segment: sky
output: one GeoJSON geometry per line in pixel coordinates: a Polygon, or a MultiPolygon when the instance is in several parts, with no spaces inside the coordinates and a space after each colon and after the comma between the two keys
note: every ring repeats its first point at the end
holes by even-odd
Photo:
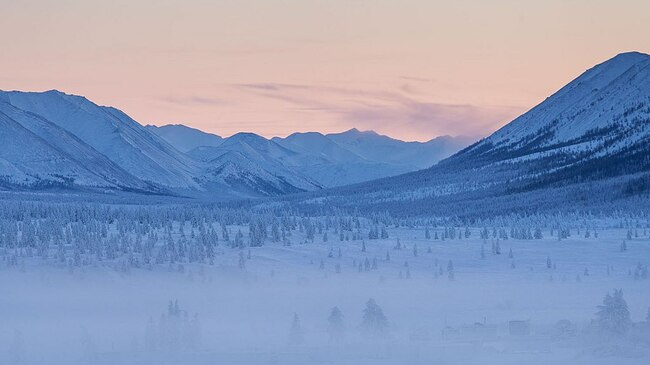
{"type": "Polygon", "coordinates": [[[352,128],[369,129],[405,140],[424,141],[440,135],[485,136],[537,104],[590,67],[624,51],[650,52],[650,2],[646,0],[544,0],[441,1],[433,0],[232,0],[123,0],[101,1],[65,0],[0,0],[0,90],[43,91],[53,89],[84,96],[99,104],[117,107],[143,124],[181,123],[226,137],[240,131],[254,132],[269,137],[307,131],[338,132],[352,128]]]}

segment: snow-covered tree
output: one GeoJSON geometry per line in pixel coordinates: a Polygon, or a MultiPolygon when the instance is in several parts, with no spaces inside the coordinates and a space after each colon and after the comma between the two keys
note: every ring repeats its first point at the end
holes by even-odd
{"type": "Polygon", "coordinates": [[[598,325],[603,331],[620,334],[625,333],[631,325],[630,313],[626,302],[623,296],[622,289],[614,289],[614,294],[607,293],[603,301],[602,305],[598,306],[598,311],[596,314],[598,325]]]}
{"type": "Polygon", "coordinates": [[[335,306],[331,311],[328,320],[328,325],[327,330],[329,337],[330,341],[340,341],[344,337],[345,333],[345,329],[343,319],[344,317],[342,312],[339,308],[335,306]]]}
{"type": "Polygon", "coordinates": [[[386,336],[388,331],[388,321],[381,308],[375,301],[375,300],[371,298],[366,302],[366,306],[363,312],[361,327],[361,329],[364,335],[370,338],[378,338],[386,336]]]}
{"type": "Polygon", "coordinates": [[[301,326],[299,317],[297,313],[294,314],[289,334],[289,340],[290,344],[295,345],[299,345],[303,343],[304,339],[304,335],[301,326]]]}

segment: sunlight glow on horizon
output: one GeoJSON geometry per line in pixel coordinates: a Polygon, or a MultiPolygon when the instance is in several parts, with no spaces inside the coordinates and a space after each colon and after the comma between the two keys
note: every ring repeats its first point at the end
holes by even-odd
{"type": "Polygon", "coordinates": [[[425,141],[439,135],[467,135],[477,137],[487,135],[538,103],[590,67],[625,51],[650,52],[650,2],[635,0],[612,2],[596,0],[494,1],[461,0],[452,2],[423,0],[241,1],[118,0],[109,2],[63,1],[0,1],[5,16],[0,26],[3,55],[0,59],[0,89],[29,91],[58,90],[87,97],[96,103],[119,108],[141,123],[159,125],[180,123],[225,137],[244,130],[269,137],[309,131],[338,132],[353,128],[372,130],[400,139],[425,141]]]}

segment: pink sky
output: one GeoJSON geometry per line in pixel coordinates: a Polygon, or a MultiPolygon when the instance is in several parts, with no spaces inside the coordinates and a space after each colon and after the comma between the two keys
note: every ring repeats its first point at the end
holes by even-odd
{"type": "Polygon", "coordinates": [[[650,3],[646,0],[611,1],[597,0],[495,1],[373,0],[329,0],[187,1],[165,0],[60,1],[0,0],[3,18],[0,24],[0,89],[34,91],[54,89],[85,96],[99,104],[118,107],[143,124],[181,123],[225,136],[241,131],[252,131],[269,137],[299,131],[337,132],[354,127],[376,131],[407,140],[426,140],[442,134],[482,136],[491,132],[539,102],[591,66],[625,51],[650,52],[650,3]]]}

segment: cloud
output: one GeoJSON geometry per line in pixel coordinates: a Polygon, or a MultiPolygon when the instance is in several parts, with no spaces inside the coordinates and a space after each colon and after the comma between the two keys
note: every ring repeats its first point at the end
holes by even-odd
{"type": "Polygon", "coordinates": [[[339,87],[275,83],[255,83],[251,84],[239,84],[235,86],[253,93],[258,96],[288,103],[287,108],[308,112],[320,113],[323,118],[331,119],[341,128],[357,127],[363,129],[370,129],[417,140],[426,140],[437,135],[459,135],[475,137],[485,136],[512,119],[523,110],[519,107],[503,106],[486,106],[438,103],[425,100],[427,95],[402,85],[394,91],[349,89],[339,87]]]}
{"type": "Polygon", "coordinates": [[[426,139],[433,135],[437,136],[446,134],[479,137],[487,135],[499,125],[509,121],[514,116],[516,112],[510,108],[500,107],[481,107],[470,105],[457,105],[421,102],[412,101],[407,103],[360,108],[349,109],[342,113],[342,119],[354,121],[361,127],[392,131],[402,130],[411,131],[410,135],[417,139],[426,139]]]}
{"type": "Polygon", "coordinates": [[[164,96],[157,99],[166,103],[181,105],[192,105],[190,104],[198,105],[196,104],[203,105],[223,105],[225,102],[219,99],[198,96],[176,97],[178,96],[164,96]]]}

